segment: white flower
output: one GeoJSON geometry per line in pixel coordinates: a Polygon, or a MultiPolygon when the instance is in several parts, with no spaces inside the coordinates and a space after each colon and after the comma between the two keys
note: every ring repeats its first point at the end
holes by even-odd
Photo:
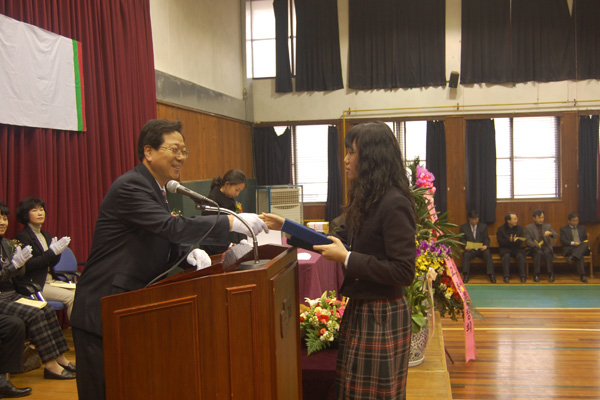
{"type": "Polygon", "coordinates": [[[311,308],[320,302],[320,299],[316,299],[312,300],[306,297],[305,298],[305,302],[309,303],[309,305],[311,308]]]}

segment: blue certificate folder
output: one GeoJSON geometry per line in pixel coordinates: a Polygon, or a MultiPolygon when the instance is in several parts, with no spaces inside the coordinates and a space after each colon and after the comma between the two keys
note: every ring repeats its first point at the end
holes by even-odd
{"type": "MultiPolygon", "coordinates": [[[[322,233],[297,223],[286,218],[281,229],[282,231],[291,235],[296,238],[305,242],[312,245],[331,244],[332,242],[326,235],[322,233]]],[[[344,244],[347,250],[351,250],[348,246],[344,244]]]]}

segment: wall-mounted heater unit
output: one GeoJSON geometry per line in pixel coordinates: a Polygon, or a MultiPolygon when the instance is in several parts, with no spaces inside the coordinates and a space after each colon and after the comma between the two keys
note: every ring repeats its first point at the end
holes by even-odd
{"type": "Polygon", "coordinates": [[[269,186],[256,186],[256,205],[258,214],[264,212],[276,214],[298,223],[303,224],[304,217],[303,212],[303,192],[302,185],[273,185],[269,186]]]}

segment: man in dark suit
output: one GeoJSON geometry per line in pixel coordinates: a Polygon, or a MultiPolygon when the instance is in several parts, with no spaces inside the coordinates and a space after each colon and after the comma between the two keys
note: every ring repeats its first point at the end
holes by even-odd
{"type": "Polygon", "coordinates": [[[533,258],[534,274],[534,281],[539,282],[540,269],[542,255],[544,258],[549,277],[548,282],[555,282],[555,276],[553,268],[553,248],[551,239],[558,237],[558,233],[553,230],[550,224],[544,222],[544,212],[537,208],[533,213],[534,222],[526,226],[524,231],[527,245],[527,254],[533,258]]]}
{"type": "Polygon", "coordinates": [[[483,223],[479,223],[479,213],[475,210],[471,210],[468,215],[468,222],[460,227],[460,231],[463,235],[461,240],[465,246],[465,250],[463,254],[463,282],[468,284],[470,271],[470,263],[472,259],[476,257],[481,258],[486,262],[486,271],[492,283],[496,283],[493,264],[489,247],[490,239],[488,234],[487,225],[483,223]],[[476,249],[467,249],[467,242],[481,244],[482,246],[476,249]]]}
{"type": "MultiPolygon", "coordinates": [[[[101,297],[143,288],[155,278],[168,270],[168,264],[175,261],[190,250],[191,245],[212,229],[211,236],[218,238],[226,238],[231,230],[249,235],[247,228],[240,222],[230,216],[201,216],[189,218],[171,215],[167,201],[164,187],[168,181],[179,179],[182,166],[189,155],[181,131],[181,123],[164,120],[150,120],[143,128],[139,136],[137,153],[140,164],[114,181],[102,202],[95,228],[90,254],[81,278],[78,282],[71,321],[77,361],[77,386],[80,400],[105,399],[101,309],[101,297]]],[[[210,265],[201,265],[208,256],[199,249],[194,249],[187,258],[189,264],[203,267],[210,265]]],[[[266,230],[266,225],[254,214],[242,214],[256,233],[266,230]]]]}
{"type": "Polygon", "coordinates": [[[497,238],[499,246],[499,254],[502,260],[503,268],[504,282],[509,283],[510,279],[510,258],[512,257],[516,259],[520,277],[522,283],[526,283],[526,260],[524,250],[522,249],[523,237],[523,228],[518,225],[518,217],[514,212],[510,212],[505,215],[505,223],[498,228],[497,233],[497,238]]]}
{"type": "Polygon", "coordinates": [[[8,379],[7,373],[17,373],[22,372],[22,359],[24,347],[25,334],[26,332],[25,323],[18,317],[6,315],[0,315],[0,398],[16,398],[29,395],[32,391],[31,387],[20,388],[16,388],[8,379]]]}
{"type": "Polygon", "coordinates": [[[562,253],[570,263],[574,263],[576,267],[577,272],[580,276],[581,282],[588,283],[587,279],[585,275],[583,257],[589,253],[588,237],[584,226],[579,225],[579,218],[577,213],[573,212],[568,215],[569,224],[560,229],[560,237],[562,245],[562,253]]]}

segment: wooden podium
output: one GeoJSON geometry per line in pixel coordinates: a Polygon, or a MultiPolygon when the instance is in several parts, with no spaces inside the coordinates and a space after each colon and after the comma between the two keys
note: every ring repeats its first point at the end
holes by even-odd
{"type": "MultiPolygon", "coordinates": [[[[300,344],[298,312],[298,274],[296,248],[266,245],[259,247],[259,257],[270,261],[255,269],[239,271],[236,264],[223,270],[222,262],[200,271],[183,271],[145,289],[102,298],[102,309],[107,399],[144,400],[228,399],[283,400],[302,399],[300,344]]],[[[240,262],[250,259],[247,255],[240,262]]]]}

